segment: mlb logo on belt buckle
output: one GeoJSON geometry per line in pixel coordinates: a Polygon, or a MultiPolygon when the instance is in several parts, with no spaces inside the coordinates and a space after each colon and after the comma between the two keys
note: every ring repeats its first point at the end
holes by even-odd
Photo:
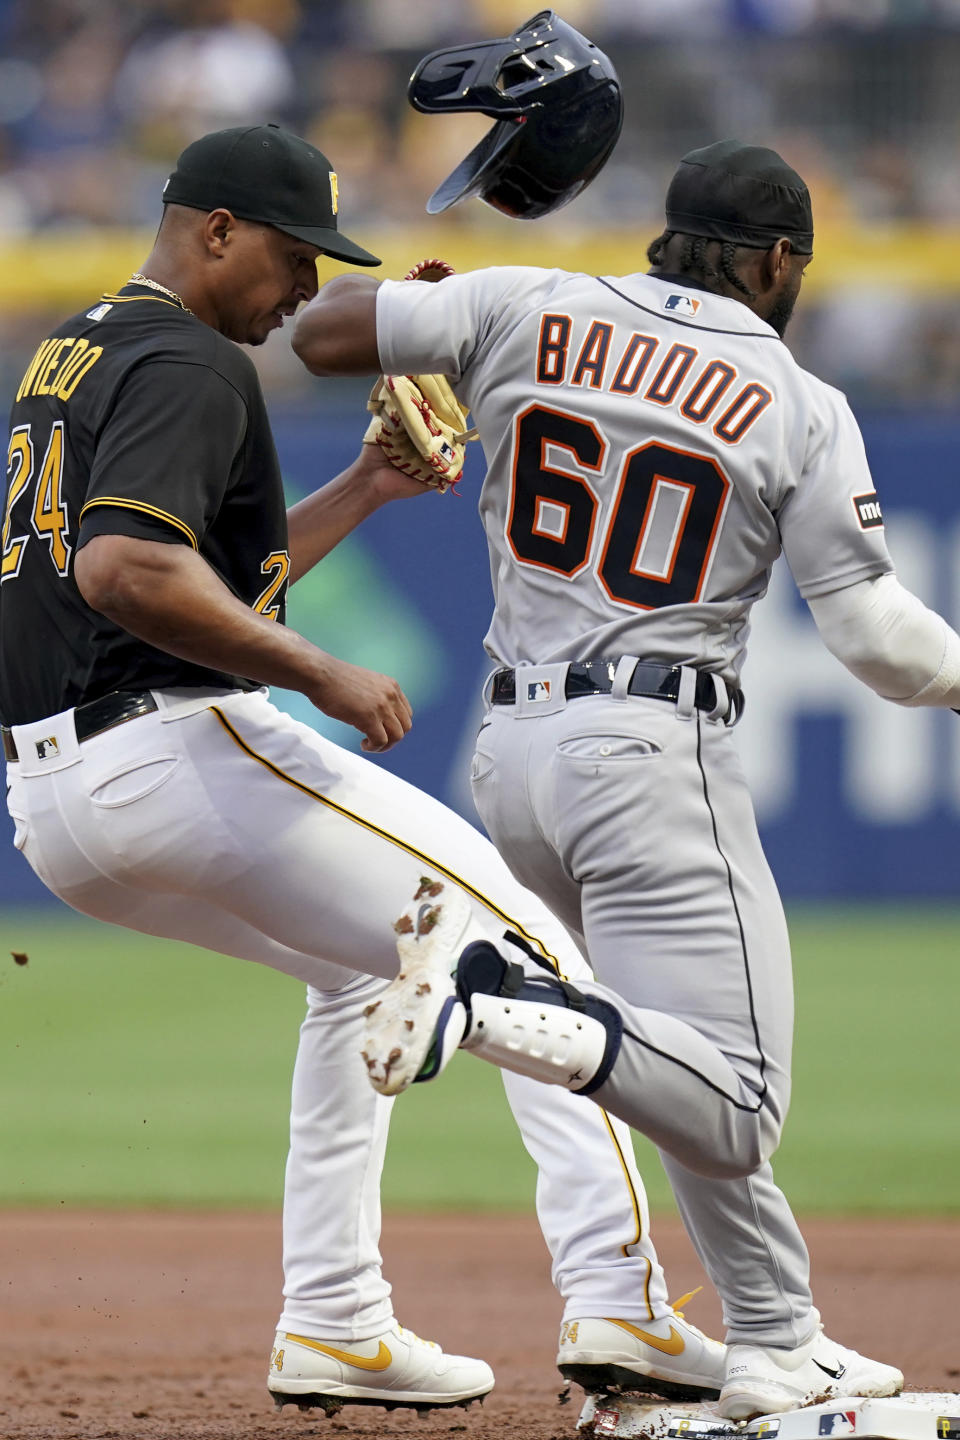
{"type": "Polygon", "coordinates": [[[551,682],[548,680],[540,680],[527,683],[527,698],[528,702],[548,701],[551,696],[551,682]]]}
{"type": "Polygon", "coordinates": [[[39,760],[53,759],[59,756],[60,752],[59,744],[55,736],[50,736],[35,742],[35,746],[39,760]]]}

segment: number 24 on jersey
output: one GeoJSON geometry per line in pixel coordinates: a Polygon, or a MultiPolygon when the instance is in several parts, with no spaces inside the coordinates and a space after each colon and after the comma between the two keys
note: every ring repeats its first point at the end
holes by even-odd
{"type": "MultiPolygon", "coordinates": [[[[60,576],[66,576],[71,550],[66,538],[69,532],[69,517],[61,494],[64,462],[64,423],[58,420],[53,423],[36,479],[30,518],[33,534],[48,545],[51,560],[60,576]]],[[[24,553],[31,537],[29,533],[13,534],[13,511],[23,496],[29,496],[36,465],[36,449],[30,424],[15,427],[11,434],[8,451],[7,497],[2,532],[2,557],[0,561],[0,583],[19,575],[24,553]]]]}

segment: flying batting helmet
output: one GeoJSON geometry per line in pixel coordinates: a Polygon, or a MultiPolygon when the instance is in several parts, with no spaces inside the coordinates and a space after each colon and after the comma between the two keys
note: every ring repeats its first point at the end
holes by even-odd
{"type": "Polygon", "coordinates": [[[421,112],[475,111],[495,119],[493,128],[433,193],[425,207],[431,215],[475,195],[513,218],[534,219],[564,206],[586,187],[607,161],[622,126],[622,96],[616,71],[605,53],[551,10],[543,10],[508,37],[435,51],[420,61],[409,83],[408,94],[412,106],[421,112]]]}

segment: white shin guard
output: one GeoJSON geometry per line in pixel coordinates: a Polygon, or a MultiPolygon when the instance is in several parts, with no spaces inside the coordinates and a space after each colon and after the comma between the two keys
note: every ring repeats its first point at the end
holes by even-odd
{"type": "Polygon", "coordinates": [[[601,1021],[580,1011],[555,1005],[479,993],[470,996],[471,1022],[469,1034],[461,1043],[461,1048],[496,1065],[544,1083],[560,1085],[572,1091],[578,1091],[589,1085],[604,1061],[609,1039],[608,1031],[601,1021]]]}

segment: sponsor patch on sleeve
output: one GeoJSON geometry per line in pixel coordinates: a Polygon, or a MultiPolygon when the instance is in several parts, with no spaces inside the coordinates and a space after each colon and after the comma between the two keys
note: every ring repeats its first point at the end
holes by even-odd
{"type": "Polygon", "coordinates": [[[865,530],[875,528],[882,527],[884,523],[880,503],[876,492],[851,497],[860,527],[865,530]]]}

